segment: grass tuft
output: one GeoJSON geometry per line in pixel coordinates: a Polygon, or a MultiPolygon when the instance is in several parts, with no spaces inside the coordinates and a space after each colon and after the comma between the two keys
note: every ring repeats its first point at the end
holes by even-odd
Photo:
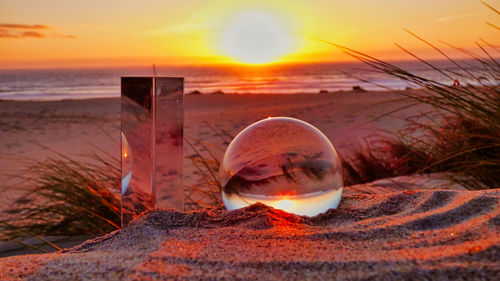
{"type": "Polygon", "coordinates": [[[407,31],[414,37],[435,50],[454,65],[454,69],[443,69],[427,61],[398,45],[405,52],[448,79],[448,84],[414,74],[400,67],[346,47],[331,43],[345,53],[372,67],[378,71],[400,79],[422,91],[396,91],[413,104],[424,104],[432,108],[430,112],[413,116],[408,119],[408,127],[392,135],[381,136],[378,142],[383,144],[368,147],[354,152],[352,157],[344,160],[346,177],[350,183],[360,183],[391,176],[425,173],[442,172],[453,181],[471,189],[500,188],[500,64],[495,58],[500,51],[484,40],[476,43],[482,53],[478,54],[455,47],[469,57],[472,63],[454,60],[437,47],[415,34],[407,31]]]}
{"type": "Polygon", "coordinates": [[[49,158],[44,161],[31,161],[20,178],[25,180],[25,194],[12,203],[10,207],[4,211],[3,218],[0,222],[3,238],[12,239],[12,238],[39,235],[101,235],[120,228],[120,201],[119,193],[120,179],[119,160],[113,158],[105,159],[95,154],[86,155],[88,162],[82,162],[74,160],[59,154],[57,158],[49,158]]]}

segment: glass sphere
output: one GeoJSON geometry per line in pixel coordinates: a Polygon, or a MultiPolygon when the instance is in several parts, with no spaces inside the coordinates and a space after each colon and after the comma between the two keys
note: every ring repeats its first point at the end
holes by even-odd
{"type": "Polygon", "coordinates": [[[322,213],[331,208],[336,208],[340,201],[343,189],[342,170],[338,156],[332,144],[324,134],[312,125],[297,119],[285,117],[274,117],[259,121],[247,127],[236,136],[229,145],[224,155],[220,168],[220,179],[222,187],[222,199],[227,210],[231,210],[241,208],[259,202],[275,208],[299,215],[312,216],[322,213]]]}

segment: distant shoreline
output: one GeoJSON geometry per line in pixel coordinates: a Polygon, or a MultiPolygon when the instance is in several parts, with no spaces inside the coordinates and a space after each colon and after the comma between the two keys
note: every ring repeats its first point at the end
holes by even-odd
{"type": "MultiPolygon", "coordinates": [[[[317,92],[301,92],[293,93],[295,92],[285,93],[268,93],[264,92],[260,93],[245,93],[229,92],[217,91],[208,93],[204,93],[199,91],[184,92],[184,97],[191,96],[217,96],[221,95],[228,96],[278,96],[301,95],[326,95],[339,94],[362,93],[368,92],[373,93],[388,93],[401,92],[409,90],[421,90],[416,88],[401,90],[383,90],[385,89],[377,90],[366,90],[362,88],[361,89],[326,91],[328,90],[321,90],[317,92]]],[[[61,102],[66,101],[99,100],[113,100],[120,99],[120,96],[116,96],[114,97],[87,97],[89,98],[81,97],[68,98],[54,99],[14,99],[0,98],[0,102],[61,102]]]]}

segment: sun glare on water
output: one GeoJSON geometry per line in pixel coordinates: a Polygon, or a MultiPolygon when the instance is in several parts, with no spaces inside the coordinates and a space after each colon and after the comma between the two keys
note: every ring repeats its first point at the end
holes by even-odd
{"type": "Polygon", "coordinates": [[[225,55],[226,55],[241,63],[254,64],[261,64],[274,62],[280,59],[284,55],[290,52],[292,48],[292,42],[291,37],[284,23],[280,21],[279,17],[270,13],[260,12],[246,12],[238,15],[233,21],[229,23],[223,35],[222,47],[225,55]]]}

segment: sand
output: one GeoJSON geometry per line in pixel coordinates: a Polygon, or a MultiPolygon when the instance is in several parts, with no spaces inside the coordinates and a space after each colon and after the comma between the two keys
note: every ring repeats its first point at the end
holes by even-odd
{"type": "Polygon", "coordinates": [[[500,189],[484,191],[416,190],[382,194],[362,194],[345,196],[338,209],[310,218],[293,215],[259,204],[227,213],[221,206],[197,212],[179,212],[172,210],[157,210],[149,211],[136,219],[128,227],[58,253],[0,258],[0,280],[7,280],[240,280],[497,280],[500,276],[500,189]]]}

